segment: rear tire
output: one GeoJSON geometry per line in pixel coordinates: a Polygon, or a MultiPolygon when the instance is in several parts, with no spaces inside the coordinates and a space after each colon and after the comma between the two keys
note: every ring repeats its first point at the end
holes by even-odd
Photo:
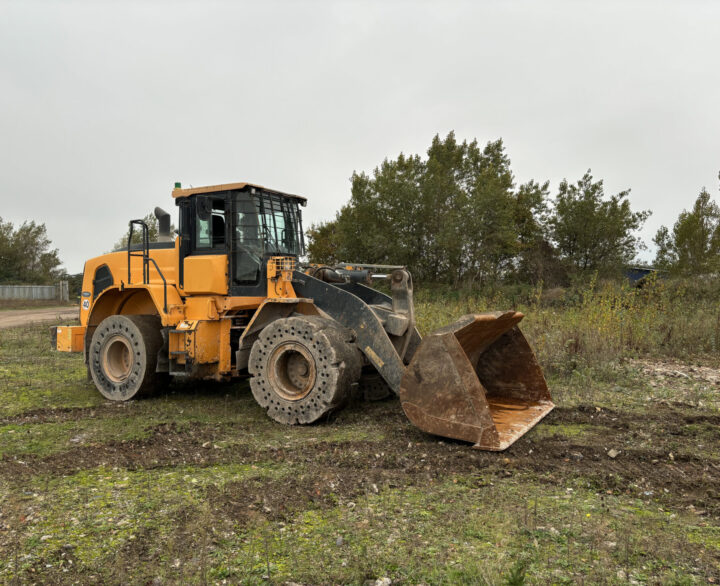
{"type": "Polygon", "coordinates": [[[373,369],[374,372],[364,373],[360,379],[359,384],[360,397],[366,401],[379,401],[384,400],[394,395],[393,391],[387,383],[377,371],[373,369]]]}
{"type": "Polygon", "coordinates": [[[329,414],[342,408],[349,401],[351,385],[359,379],[362,362],[360,352],[354,344],[354,334],[333,320],[315,316],[297,316],[274,321],[263,330],[251,350],[248,368],[251,375],[250,385],[254,398],[273,420],[285,424],[310,424],[329,414]]]}
{"type": "Polygon", "coordinates": [[[163,344],[160,319],[156,316],[140,315],[115,315],[107,318],[100,323],[93,334],[89,350],[88,367],[94,383],[103,396],[114,401],[125,401],[156,390],[163,378],[155,372],[158,352],[163,344]]]}

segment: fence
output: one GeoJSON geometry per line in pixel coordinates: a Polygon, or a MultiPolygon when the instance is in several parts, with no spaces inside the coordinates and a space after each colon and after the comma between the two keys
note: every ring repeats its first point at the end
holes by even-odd
{"type": "Polygon", "coordinates": [[[69,301],[69,294],[68,281],[61,281],[56,285],[0,285],[0,299],[49,300],[56,300],[69,301]]]}

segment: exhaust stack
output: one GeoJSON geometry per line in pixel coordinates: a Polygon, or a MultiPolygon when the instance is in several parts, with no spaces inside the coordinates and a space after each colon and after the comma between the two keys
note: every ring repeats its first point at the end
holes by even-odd
{"type": "Polygon", "coordinates": [[[171,218],[170,214],[159,207],[155,207],[154,214],[158,220],[158,242],[168,242],[172,241],[171,226],[171,218]]]}

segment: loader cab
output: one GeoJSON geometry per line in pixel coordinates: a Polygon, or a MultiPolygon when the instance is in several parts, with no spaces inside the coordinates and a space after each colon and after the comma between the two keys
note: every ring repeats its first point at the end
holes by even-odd
{"type": "Polygon", "coordinates": [[[241,184],[223,189],[192,193],[179,199],[181,244],[180,251],[180,282],[183,287],[184,274],[183,267],[186,258],[203,255],[227,255],[227,294],[231,296],[265,296],[267,292],[267,265],[269,258],[277,256],[291,256],[296,258],[304,253],[304,245],[300,206],[305,204],[304,198],[290,195],[247,184],[241,184]]]}

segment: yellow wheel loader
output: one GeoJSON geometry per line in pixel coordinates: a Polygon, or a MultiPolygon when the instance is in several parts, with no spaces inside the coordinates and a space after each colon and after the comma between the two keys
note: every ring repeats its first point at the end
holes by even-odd
{"type": "Polygon", "coordinates": [[[406,269],[389,267],[391,296],[374,289],[359,279],[378,267],[300,267],[297,262],[304,249],[301,210],[307,200],[246,182],[184,189],[177,183],[172,193],[179,210],[178,237],[170,235],[170,215],[156,207],[160,241],[149,243],[148,226],[141,220],[131,220],[127,249],[87,260],[84,269],[79,326],[55,326],[51,331],[57,351],[83,352],[88,370],[100,393],[110,400],[125,401],[165,386],[173,376],[224,380],[249,374],[252,395],[273,420],[287,424],[310,424],[343,407],[358,388],[370,399],[395,392],[411,422],[431,434],[473,442],[480,449],[504,450],[554,408],[545,380],[532,350],[517,325],[524,315],[513,311],[468,315],[422,339],[415,326],[412,279],[406,269]]]}

